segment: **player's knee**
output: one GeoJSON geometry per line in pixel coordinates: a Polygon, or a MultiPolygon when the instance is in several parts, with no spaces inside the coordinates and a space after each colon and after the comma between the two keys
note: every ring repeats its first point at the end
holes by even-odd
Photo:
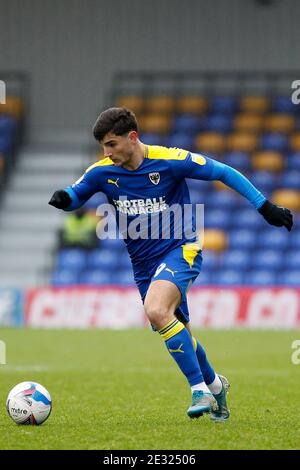
{"type": "Polygon", "coordinates": [[[145,303],[144,308],[145,306],[145,312],[151,324],[155,326],[156,328],[160,329],[172,319],[174,315],[173,312],[168,309],[161,306],[150,304],[145,303]]]}

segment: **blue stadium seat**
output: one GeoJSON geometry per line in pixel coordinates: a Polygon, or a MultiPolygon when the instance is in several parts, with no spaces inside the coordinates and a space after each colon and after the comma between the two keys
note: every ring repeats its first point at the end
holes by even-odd
{"type": "Polygon", "coordinates": [[[101,249],[110,250],[115,251],[113,252],[121,253],[126,250],[124,242],[124,240],[120,238],[105,238],[107,239],[100,240],[100,241],[99,245],[101,249]]]}
{"type": "Polygon", "coordinates": [[[282,187],[287,188],[296,189],[300,190],[300,170],[290,170],[292,171],[287,171],[282,174],[281,185],[282,187]]]}
{"type": "Polygon", "coordinates": [[[141,133],[139,136],[140,140],[144,143],[150,145],[157,145],[164,146],[166,143],[165,137],[158,134],[150,133],[141,133]]]}
{"type": "Polygon", "coordinates": [[[57,268],[63,269],[62,268],[79,270],[84,268],[86,263],[86,255],[85,250],[72,248],[73,249],[64,249],[59,251],[58,253],[57,260],[57,264],[56,262],[57,268]]]}
{"type": "Polygon", "coordinates": [[[270,227],[262,231],[257,239],[257,244],[260,248],[271,249],[285,250],[289,245],[290,239],[290,235],[286,230],[270,227]]]}
{"type": "Polygon", "coordinates": [[[203,122],[204,122],[203,118],[194,115],[186,114],[181,114],[177,116],[176,116],[173,123],[173,132],[176,133],[184,133],[193,136],[202,130],[203,130],[203,122]]]}
{"type": "Polygon", "coordinates": [[[253,185],[257,187],[260,191],[264,192],[265,191],[272,191],[278,184],[278,175],[265,171],[254,171],[250,176],[249,174],[249,179],[253,185]]]}
{"type": "Polygon", "coordinates": [[[100,285],[111,284],[112,282],[112,274],[109,272],[98,269],[96,270],[87,270],[82,273],[79,278],[79,283],[83,284],[92,285],[100,285]]]}
{"type": "Polygon", "coordinates": [[[275,96],[272,103],[272,108],[274,112],[290,113],[294,112],[296,107],[293,103],[290,96],[275,96]]]}
{"type": "Polygon", "coordinates": [[[249,170],[251,166],[251,161],[250,156],[245,152],[233,151],[224,155],[224,163],[240,171],[244,172],[249,171],[249,170]]]}
{"type": "Polygon", "coordinates": [[[230,116],[226,116],[223,114],[213,114],[215,115],[208,116],[204,125],[204,130],[207,131],[226,133],[232,130],[232,120],[230,116]]]}
{"type": "Polygon", "coordinates": [[[87,267],[90,269],[100,269],[114,270],[118,265],[118,257],[116,253],[108,249],[103,249],[99,248],[101,249],[96,249],[91,251],[88,255],[87,260],[87,267]]]}
{"type": "Polygon", "coordinates": [[[300,271],[300,249],[296,250],[290,250],[290,251],[286,253],[286,255],[284,259],[284,266],[286,270],[290,269],[293,270],[300,271]]]}
{"type": "Polygon", "coordinates": [[[260,145],[261,149],[266,150],[275,150],[279,151],[284,152],[288,149],[289,143],[288,137],[285,135],[278,133],[267,133],[262,136],[260,145]]]}
{"type": "Polygon", "coordinates": [[[257,241],[257,234],[255,231],[242,229],[237,229],[239,230],[234,230],[230,231],[229,236],[229,245],[230,249],[252,249],[256,247],[257,241]]]}
{"type": "Polygon", "coordinates": [[[293,249],[299,249],[300,251],[300,230],[295,227],[295,229],[294,227],[289,235],[289,246],[293,249]]]}
{"type": "Polygon", "coordinates": [[[236,97],[226,96],[217,96],[213,98],[212,98],[210,107],[212,112],[217,113],[232,114],[237,111],[238,106],[238,102],[236,97]]]}
{"type": "Polygon", "coordinates": [[[244,229],[253,230],[257,230],[261,228],[261,227],[265,227],[266,222],[261,215],[257,212],[255,208],[249,208],[244,209],[235,211],[231,216],[231,220],[234,227],[244,229]]]}
{"type": "Polygon", "coordinates": [[[212,209],[205,211],[204,216],[205,229],[206,228],[214,228],[227,229],[230,224],[230,220],[231,216],[230,212],[219,209],[212,209]]]}
{"type": "Polygon", "coordinates": [[[112,275],[112,283],[114,284],[118,284],[126,286],[129,285],[135,285],[135,283],[132,269],[121,269],[117,271],[112,275]]]}
{"type": "Polygon", "coordinates": [[[283,263],[283,252],[276,250],[256,250],[252,255],[251,260],[251,264],[253,269],[261,269],[266,270],[268,269],[273,270],[277,270],[281,268],[283,263]]]}
{"type": "Polygon", "coordinates": [[[61,286],[74,285],[78,283],[79,277],[79,272],[74,269],[58,269],[53,272],[50,280],[50,284],[54,286],[61,286]]]}
{"type": "Polygon", "coordinates": [[[203,261],[202,268],[203,272],[206,272],[215,270],[219,265],[220,267],[220,255],[217,253],[213,251],[209,250],[205,250],[203,253],[203,261]]]}
{"type": "Polygon", "coordinates": [[[214,192],[205,199],[207,199],[205,203],[209,209],[213,208],[225,211],[230,211],[237,207],[240,203],[241,199],[239,195],[232,193],[234,192],[226,191],[214,191],[214,192]]]}
{"type": "Polygon", "coordinates": [[[284,285],[292,287],[296,287],[300,288],[300,270],[288,270],[282,272],[278,275],[277,284],[282,285],[284,285]]]}
{"type": "Polygon", "coordinates": [[[257,271],[251,271],[245,274],[245,278],[244,280],[245,284],[260,286],[263,286],[276,285],[276,273],[268,270],[259,270],[257,271]]]}
{"type": "Polygon", "coordinates": [[[0,136],[0,153],[7,154],[12,150],[13,142],[13,138],[12,136],[8,134],[3,134],[5,135],[0,136]]]}
{"type": "Polygon", "coordinates": [[[230,270],[240,270],[238,271],[244,270],[249,266],[251,254],[248,251],[244,250],[230,250],[226,252],[225,251],[223,258],[222,263],[225,269],[230,270]]]}
{"type": "Polygon", "coordinates": [[[193,286],[204,286],[213,283],[213,274],[209,272],[205,271],[201,271],[197,278],[196,279],[193,284],[193,286]]]}
{"type": "Polygon", "coordinates": [[[300,152],[292,152],[294,153],[290,153],[287,160],[287,166],[289,170],[296,170],[300,171],[300,152]]]}
{"type": "Polygon", "coordinates": [[[175,147],[184,149],[192,151],[194,146],[194,138],[191,136],[185,133],[174,133],[167,138],[166,142],[166,146],[169,147],[175,147]]]}
{"type": "Polygon", "coordinates": [[[242,271],[230,270],[222,270],[220,271],[215,273],[213,277],[213,283],[220,285],[229,285],[227,286],[235,285],[239,285],[243,284],[244,278],[244,272],[242,271]]]}
{"type": "Polygon", "coordinates": [[[11,137],[14,135],[17,128],[17,121],[11,116],[3,114],[0,114],[0,137],[7,136],[7,135],[11,137]]]}

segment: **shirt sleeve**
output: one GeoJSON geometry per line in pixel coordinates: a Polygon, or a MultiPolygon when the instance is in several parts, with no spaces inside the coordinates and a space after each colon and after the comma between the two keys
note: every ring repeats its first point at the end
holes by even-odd
{"type": "Polygon", "coordinates": [[[251,202],[257,210],[260,208],[266,200],[262,193],[243,175],[238,171],[231,167],[206,156],[199,154],[189,153],[185,160],[179,161],[172,165],[174,176],[178,178],[188,178],[202,180],[217,180],[222,182],[239,193],[251,202]]]}
{"type": "Polygon", "coordinates": [[[101,185],[99,182],[99,178],[94,177],[97,170],[86,171],[74,184],[65,188],[65,191],[69,194],[71,198],[71,202],[69,206],[64,210],[69,211],[75,210],[80,207],[97,192],[101,191],[101,185]]]}

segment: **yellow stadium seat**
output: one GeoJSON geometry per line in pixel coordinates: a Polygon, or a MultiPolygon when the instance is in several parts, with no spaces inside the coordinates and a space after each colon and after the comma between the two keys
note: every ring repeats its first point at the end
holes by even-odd
{"type": "Polygon", "coordinates": [[[265,150],[267,151],[260,151],[255,153],[252,157],[252,165],[253,169],[257,170],[261,170],[273,172],[279,172],[283,170],[284,166],[284,159],[281,153],[275,151],[269,150],[271,151],[265,150]]]}
{"type": "Polygon", "coordinates": [[[119,107],[124,107],[129,109],[134,112],[134,113],[139,114],[144,110],[145,102],[143,98],[139,96],[131,95],[127,95],[129,96],[120,96],[116,101],[116,106],[119,107]]]}
{"type": "Polygon", "coordinates": [[[176,109],[178,113],[203,114],[205,113],[208,107],[208,102],[206,98],[198,96],[185,96],[178,99],[176,105],[176,109]]]}
{"type": "Polygon", "coordinates": [[[260,132],[262,128],[263,124],[263,116],[256,114],[242,113],[238,115],[237,115],[234,121],[234,128],[236,131],[243,132],[260,132]]]}
{"type": "Polygon", "coordinates": [[[292,135],[290,139],[290,146],[293,151],[300,151],[300,133],[296,133],[292,135]]]}
{"type": "Polygon", "coordinates": [[[265,118],[264,127],[266,131],[271,132],[277,132],[288,133],[292,132],[295,128],[295,118],[292,116],[288,114],[279,113],[277,114],[272,114],[268,116],[265,118]]]}
{"type": "Polygon", "coordinates": [[[206,132],[197,135],[195,141],[195,149],[200,152],[216,154],[222,153],[225,148],[225,139],[223,135],[215,132],[206,132]]]}
{"type": "Polygon", "coordinates": [[[166,115],[156,114],[146,114],[148,115],[143,115],[139,120],[139,128],[140,132],[165,134],[169,132],[171,125],[171,119],[170,117],[166,115]]]}
{"type": "Polygon", "coordinates": [[[228,136],[227,141],[227,146],[230,151],[234,151],[251,152],[255,151],[256,148],[258,143],[258,137],[255,135],[251,133],[240,132],[236,132],[228,136]]]}
{"type": "Polygon", "coordinates": [[[146,108],[148,112],[157,113],[163,113],[167,114],[173,112],[175,108],[175,99],[169,96],[154,96],[152,97],[147,99],[146,106],[146,108]]]}
{"type": "Polygon", "coordinates": [[[227,239],[226,235],[223,230],[215,229],[205,229],[204,232],[204,243],[203,248],[207,250],[211,250],[219,252],[222,252],[227,249],[227,239]]]}
{"type": "Polygon", "coordinates": [[[282,207],[286,207],[293,211],[300,211],[300,189],[299,191],[291,189],[281,189],[274,191],[272,194],[272,198],[271,198],[273,203],[282,207]]]}
{"type": "Polygon", "coordinates": [[[1,106],[1,112],[6,113],[11,115],[17,119],[21,119],[22,116],[24,111],[24,105],[22,99],[18,97],[14,96],[8,96],[6,99],[6,103],[2,105],[1,106]]]}
{"type": "Polygon", "coordinates": [[[255,113],[262,114],[269,110],[270,104],[270,100],[267,98],[263,96],[245,96],[241,98],[240,103],[240,109],[245,112],[251,113],[255,113]]]}

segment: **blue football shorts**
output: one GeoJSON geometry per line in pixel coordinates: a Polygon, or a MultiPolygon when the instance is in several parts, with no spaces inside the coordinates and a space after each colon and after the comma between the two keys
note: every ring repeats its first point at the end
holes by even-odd
{"type": "Polygon", "coordinates": [[[181,303],[176,312],[178,319],[185,323],[189,323],[189,314],[187,300],[187,293],[192,284],[195,280],[200,272],[202,263],[202,251],[197,243],[189,243],[178,247],[170,251],[159,258],[144,264],[133,264],[133,271],[135,280],[143,302],[146,296],[150,283],[157,280],[166,280],[175,284],[178,288],[181,294],[181,303]]]}

